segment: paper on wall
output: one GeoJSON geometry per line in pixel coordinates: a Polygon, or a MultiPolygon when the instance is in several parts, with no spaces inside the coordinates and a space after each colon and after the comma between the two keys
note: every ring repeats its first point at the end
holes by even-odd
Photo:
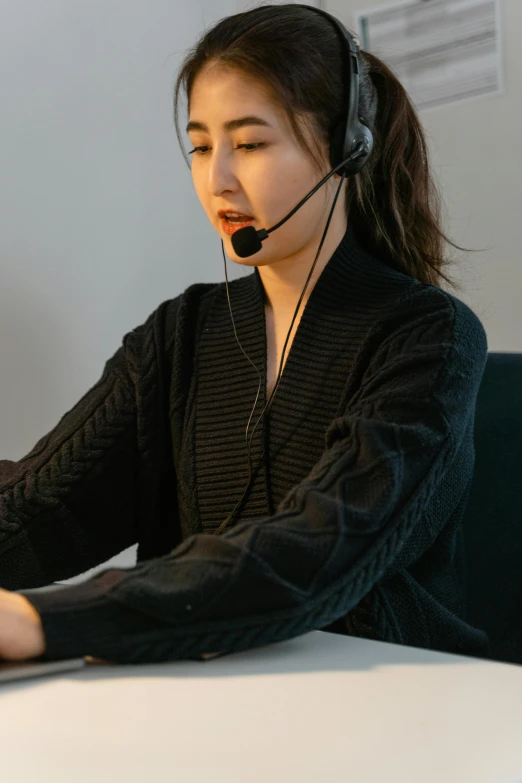
{"type": "Polygon", "coordinates": [[[370,11],[361,12],[356,15],[361,47],[381,58],[395,73],[419,109],[431,108],[458,101],[470,100],[503,92],[501,60],[500,19],[499,0],[405,0],[370,11]]]}

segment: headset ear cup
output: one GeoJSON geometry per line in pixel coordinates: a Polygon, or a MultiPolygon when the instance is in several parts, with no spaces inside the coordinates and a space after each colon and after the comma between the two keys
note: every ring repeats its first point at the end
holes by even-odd
{"type": "MultiPolygon", "coordinates": [[[[341,120],[334,128],[331,135],[330,146],[330,161],[333,169],[343,160],[343,149],[345,133],[345,121],[341,120]]],[[[337,174],[342,174],[342,170],[338,170],[337,174]]]]}

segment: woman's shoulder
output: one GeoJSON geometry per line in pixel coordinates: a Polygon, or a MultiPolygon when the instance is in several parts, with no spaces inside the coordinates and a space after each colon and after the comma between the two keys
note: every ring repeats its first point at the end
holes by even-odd
{"type": "Polygon", "coordinates": [[[434,328],[438,328],[454,340],[470,335],[487,343],[487,335],[481,319],[475,310],[462,299],[446,290],[432,284],[416,281],[412,285],[408,286],[393,303],[387,314],[386,323],[390,326],[395,325],[402,328],[408,325],[413,328],[417,322],[424,328],[427,324],[432,324],[434,328]]]}
{"type": "MultiPolygon", "coordinates": [[[[190,335],[195,333],[201,320],[217,297],[224,295],[226,282],[198,282],[190,285],[176,296],[161,302],[149,316],[141,328],[146,330],[147,326],[161,336],[163,343],[168,351],[176,337],[190,340],[190,335]]],[[[247,285],[247,277],[243,276],[229,282],[229,291],[233,292],[247,285]]]]}
{"type": "Polygon", "coordinates": [[[142,325],[136,328],[141,331],[160,330],[164,336],[166,345],[173,339],[175,332],[179,329],[180,323],[187,320],[192,321],[197,317],[206,300],[211,299],[223,284],[219,283],[193,283],[176,296],[162,301],[153,310],[142,325]]]}

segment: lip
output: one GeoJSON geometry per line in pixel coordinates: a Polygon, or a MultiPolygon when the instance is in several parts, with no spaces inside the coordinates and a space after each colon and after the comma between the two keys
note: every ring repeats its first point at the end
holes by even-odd
{"type": "Polygon", "coordinates": [[[254,219],[251,219],[242,223],[231,223],[226,220],[226,218],[221,218],[221,225],[223,232],[228,235],[232,235],[236,231],[240,229],[251,225],[254,223],[254,219]]]}
{"type": "MultiPolygon", "coordinates": [[[[220,219],[225,219],[225,215],[230,212],[235,212],[239,214],[245,214],[247,213],[242,213],[240,209],[229,208],[227,209],[218,210],[218,215],[220,219]]],[[[251,218],[252,221],[255,218],[251,218]]]]}

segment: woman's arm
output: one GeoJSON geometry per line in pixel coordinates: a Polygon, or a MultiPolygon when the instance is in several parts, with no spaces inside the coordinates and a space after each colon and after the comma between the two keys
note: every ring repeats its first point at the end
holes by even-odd
{"type": "Polygon", "coordinates": [[[150,334],[155,324],[155,312],[143,324],[125,335],[121,346],[106,363],[101,378],[60,420],[54,429],[45,435],[27,455],[18,461],[0,461],[0,587],[11,591],[44,586],[83,573],[135,543],[137,539],[137,462],[138,458],[136,385],[143,361],[154,369],[155,359],[144,354],[155,350],[155,343],[150,334]]]}
{"type": "MultiPolygon", "coordinates": [[[[432,519],[426,528],[426,511],[468,432],[487,356],[486,334],[478,318],[462,303],[456,305],[436,288],[424,287],[394,311],[387,338],[376,334],[365,375],[345,414],[332,422],[326,436],[326,450],[309,475],[288,493],[273,516],[241,523],[220,535],[194,534],[165,556],[146,561],[129,570],[107,569],[87,581],[50,594],[26,594],[42,616],[49,659],[89,654],[121,663],[154,662],[190,658],[212,651],[233,652],[288,639],[329,624],[355,607],[379,580],[408,544],[421,554],[440,531],[432,519]]],[[[441,527],[446,519],[436,517],[441,527]]]]}

